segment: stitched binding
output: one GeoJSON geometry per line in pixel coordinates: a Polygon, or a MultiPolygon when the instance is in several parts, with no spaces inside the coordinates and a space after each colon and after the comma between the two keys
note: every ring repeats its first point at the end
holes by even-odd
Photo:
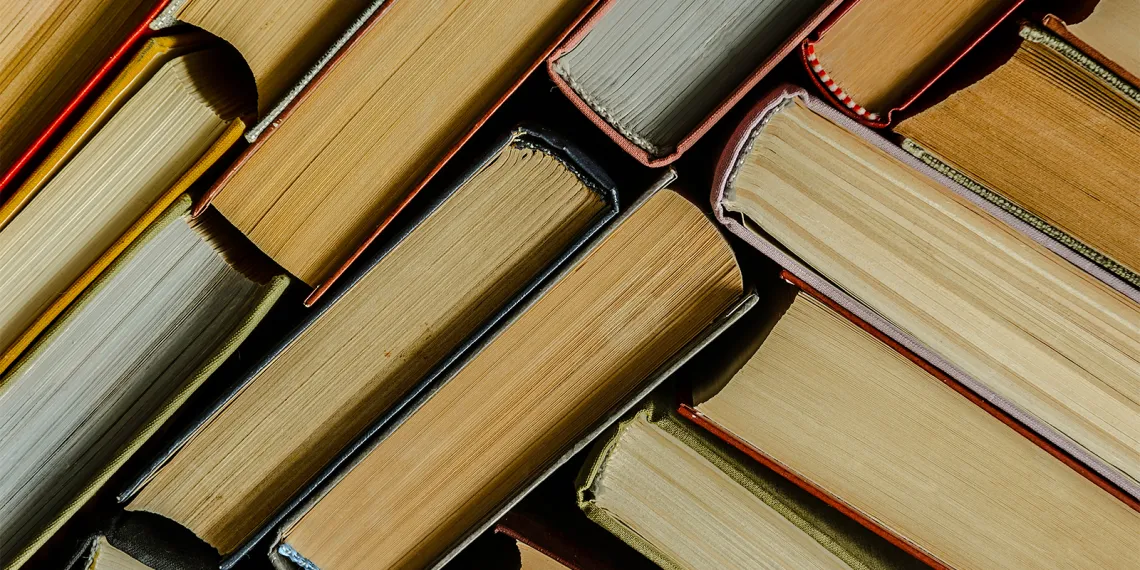
{"type": "Polygon", "coordinates": [[[865,108],[856,102],[834,81],[826,71],[817,56],[815,49],[814,44],[808,43],[805,50],[808,62],[812,70],[827,89],[847,108],[860,117],[864,117],[871,121],[878,121],[880,117],[877,113],[870,112],[865,108]]]}

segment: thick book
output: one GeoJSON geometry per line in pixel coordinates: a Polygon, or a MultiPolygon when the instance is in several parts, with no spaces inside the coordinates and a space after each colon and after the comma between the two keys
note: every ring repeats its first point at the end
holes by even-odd
{"type": "Polygon", "coordinates": [[[162,8],[167,0],[121,0],[109,2],[105,0],[13,0],[5,4],[5,33],[0,42],[0,67],[4,74],[0,86],[0,200],[9,193],[14,182],[48,150],[57,138],[112,77],[147,35],[149,22],[162,8]]]}
{"type": "Polygon", "coordinates": [[[230,82],[233,67],[225,49],[204,35],[192,33],[149,39],[46,159],[0,207],[0,263],[5,269],[5,278],[0,281],[0,296],[6,300],[0,315],[0,371],[10,365],[57,315],[122,252],[127,245],[214,163],[239,136],[243,127],[242,116],[251,105],[230,82]]]}
{"type": "Polygon", "coordinates": [[[214,212],[193,221],[189,216],[191,198],[185,195],[154,221],[0,379],[0,541],[0,560],[6,568],[18,567],[107,481],[239,345],[283,291],[289,280],[214,212]]]}
{"type": "Polygon", "coordinates": [[[737,0],[712,4],[677,0],[605,0],[547,59],[548,74],[570,101],[624,150],[650,168],[670,164],[690,148],[752,88],[805,39],[840,4],[842,0],[737,0]]]}
{"type": "Polygon", "coordinates": [[[847,115],[864,124],[880,128],[890,125],[895,114],[908,109],[940,78],[1005,20],[1022,4],[1023,0],[849,0],[801,44],[801,57],[811,77],[824,97],[847,115]]]}
{"type": "Polygon", "coordinates": [[[595,444],[577,479],[579,505],[587,516],[667,570],[775,568],[886,569],[916,569],[926,566],[894,545],[846,517],[836,509],[678,415],[658,399],[625,420],[595,444]]]}
{"type": "Polygon", "coordinates": [[[587,156],[562,138],[543,129],[524,127],[505,135],[437,195],[426,211],[375,253],[369,267],[332,296],[273,351],[191,426],[121,496],[128,509],[156,512],[185,526],[234,562],[282,517],[282,511],[301,500],[345,458],[362,434],[374,429],[482,336],[617,213],[614,184],[587,156]]]}
{"type": "Polygon", "coordinates": [[[714,211],[724,225],[799,278],[1033,430],[1134,498],[1140,496],[1139,412],[1131,402],[1140,389],[1140,327],[1140,294],[1131,286],[946,177],[839,112],[792,86],[772,92],[748,115],[723,152],[712,195],[714,211]]]}
{"type": "Polygon", "coordinates": [[[507,537],[509,546],[516,550],[519,570],[657,570],[657,566],[635,550],[600,527],[584,515],[577,505],[575,490],[575,479],[582,461],[574,460],[558,469],[497,520],[492,534],[486,533],[462,551],[448,566],[448,570],[479,554],[478,548],[480,541],[488,542],[496,536],[507,537]]]}
{"type": "Polygon", "coordinates": [[[215,206],[268,255],[302,281],[315,288],[307,303],[315,302],[365,249],[537,66],[598,0],[493,0],[485,2],[402,0],[383,3],[325,66],[227,170],[202,200],[215,206]]]}
{"type": "MultiPolygon", "coordinates": [[[[1049,27],[1026,23],[1008,36],[1018,44],[1013,56],[985,76],[929,108],[900,122],[894,130],[905,137],[903,148],[1007,212],[1067,245],[1071,250],[1140,288],[1140,209],[1131,190],[1140,184],[1140,86],[1132,76],[1090,48],[1107,43],[1114,36],[1102,37],[1074,25],[1090,44],[1069,33],[1058,35],[1053,29],[1065,30],[1056,17],[1048,17],[1049,27]],[[1079,41],[1083,50],[1067,40],[1079,41]]],[[[1140,24],[1137,13],[1130,28],[1140,24]]]]}
{"type": "Polygon", "coordinates": [[[6,38],[13,45],[0,44],[0,65],[17,77],[0,90],[0,110],[9,102],[14,110],[0,113],[0,197],[8,193],[51,149],[77,116],[85,111],[148,39],[185,29],[187,23],[237,49],[247,69],[240,81],[255,84],[257,124],[251,122],[245,140],[252,141],[267,128],[357,33],[387,1],[383,0],[320,0],[293,4],[287,11],[271,0],[238,3],[213,0],[83,0],[66,4],[58,0],[21,2],[29,5],[18,22],[17,33],[6,38]],[[19,60],[16,72],[3,65],[6,52],[19,59],[29,47],[37,48],[36,56],[19,60]]]}
{"type": "Polygon", "coordinates": [[[757,297],[745,285],[733,251],[711,221],[694,205],[671,190],[658,190],[635,204],[496,330],[365,445],[350,463],[280,526],[271,557],[278,568],[440,567],[543,480],[660,383],[679,363],[754,305],[757,297]]]}
{"type": "Polygon", "coordinates": [[[775,307],[722,337],[734,346],[710,359],[719,363],[681,372],[690,387],[679,412],[733,445],[935,568],[1114,567],[1131,558],[1140,543],[1140,503],[1111,488],[1065,454],[862,320],[786,273],[797,286],[773,300],[775,307]]]}

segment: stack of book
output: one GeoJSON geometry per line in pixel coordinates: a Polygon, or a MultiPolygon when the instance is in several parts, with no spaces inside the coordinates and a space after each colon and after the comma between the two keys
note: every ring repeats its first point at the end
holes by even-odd
{"type": "Polygon", "coordinates": [[[717,0],[16,0],[0,39],[0,381],[0,568],[372,568],[1132,568],[1140,548],[1140,207],[1131,190],[1140,180],[1140,0],[717,0]]]}

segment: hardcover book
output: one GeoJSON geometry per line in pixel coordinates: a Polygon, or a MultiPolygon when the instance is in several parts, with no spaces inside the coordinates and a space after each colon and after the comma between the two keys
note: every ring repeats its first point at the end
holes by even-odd
{"type": "Polygon", "coordinates": [[[209,191],[202,203],[211,203],[284,269],[316,289],[307,303],[315,302],[459,149],[597,0],[490,0],[486,2],[397,0],[381,4],[316,77],[312,79],[209,191]]]}
{"type": "Polygon", "coordinates": [[[241,134],[243,114],[251,108],[240,82],[233,81],[233,62],[226,49],[199,33],[150,39],[63,140],[12,196],[0,206],[0,265],[6,269],[0,284],[0,294],[6,301],[0,311],[0,369],[6,368],[61,311],[122,252],[135,236],[172,203],[203,172],[210,167],[241,134]]]}
{"type": "Polygon", "coordinates": [[[848,0],[844,7],[838,10],[802,45],[801,54],[810,75],[822,94],[847,115],[869,126],[885,127],[892,123],[893,115],[908,108],[959,60],[1021,5],[1022,0],[848,0]]]}
{"type": "Polygon", "coordinates": [[[550,77],[572,103],[637,160],[653,168],[675,161],[702,136],[838,6],[841,0],[772,0],[705,3],[680,0],[606,0],[588,17],[546,61],[550,77]]]}
{"type": "MultiPolygon", "coordinates": [[[[1016,53],[993,72],[896,126],[895,131],[906,137],[903,148],[934,168],[955,179],[993,204],[1067,245],[1071,250],[1140,288],[1140,208],[1131,189],[1140,184],[1140,90],[1131,75],[1121,76],[1119,67],[1077,47],[1052,31],[1059,20],[1050,16],[1051,28],[1027,24],[1020,27],[1016,53]]],[[[1122,49],[1110,41],[1115,35],[1103,39],[1077,24],[1087,40],[1112,50],[1122,49]]],[[[1140,25],[1140,14],[1133,23],[1140,25]]]]}
{"type": "Polygon", "coordinates": [[[337,297],[329,297],[318,310],[179,438],[123,496],[129,510],[153,511],[185,526],[232,561],[240,557],[279,517],[282,510],[303,498],[352,448],[356,440],[422,388],[438,370],[461,354],[615,213],[616,203],[612,182],[580,151],[556,135],[536,128],[520,128],[502,139],[452,184],[412,226],[377,253],[371,267],[337,297]]]}
{"type": "Polygon", "coordinates": [[[541,290],[365,446],[342,471],[282,524],[272,558],[278,568],[440,567],[541,481],[656,385],[681,361],[755,303],[755,295],[747,292],[733,252],[719,231],[694,205],[672,191],[661,190],[638,202],[541,290]]]}
{"type": "Polygon", "coordinates": [[[1140,437],[1140,416],[1131,395],[1139,396],[1140,294],[1126,283],[947,178],[845,116],[807,96],[803,90],[788,87],[772,93],[751,112],[724,151],[713,190],[714,211],[723,224],[810,285],[1019,421],[1133,497],[1140,496],[1140,437]]]}
{"type": "Polygon", "coordinates": [[[592,519],[667,570],[777,568],[880,569],[916,569],[926,567],[895,546],[851,520],[837,510],[684,419],[656,401],[623,422],[595,444],[578,478],[579,506],[592,519]]]}
{"type": "Polygon", "coordinates": [[[0,560],[6,568],[18,567],[57,529],[87,501],[237,347],[283,291],[288,280],[212,211],[197,220],[189,219],[190,198],[185,195],[154,221],[1,378],[0,383],[0,560]]]}
{"type": "Polygon", "coordinates": [[[680,412],[898,545],[935,568],[1116,567],[1140,546],[1140,503],[1111,487],[1022,426],[869,325],[802,283],[778,299],[765,317],[746,322],[723,338],[736,344],[727,354],[713,355],[725,364],[687,370],[691,398],[680,412]]]}

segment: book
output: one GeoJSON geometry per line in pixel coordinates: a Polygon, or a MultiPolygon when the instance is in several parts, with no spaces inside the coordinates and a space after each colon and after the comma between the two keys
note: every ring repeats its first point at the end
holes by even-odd
{"type": "Polygon", "coordinates": [[[224,554],[232,554],[248,541],[365,431],[440,366],[466,347],[614,213],[613,184],[586,158],[559,136],[523,127],[503,139],[450,187],[420,221],[381,252],[372,267],[338,298],[330,300],[213,410],[163,457],[161,464],[145,475],[127,508],[158,513],[183,525],[224,554]]]}
{"type": "Polygon", "coordinates": [[[897,541],[934,568],[1116,567],[1140,546],[1140,502],[1106,491],[1091,474],[1067,464],[1071,459],[1026,432],[1016,421],[988,405],[897,343],[880,341],[868,325],[812,290],[803,290],[781,300],[773,322],[755,321],[745,334],[742,366],[692,371],[692,402],[683,412],[766,463],[776,466],[802,485],[848,511],[868,527],[897,541]]]}
{"type": "Polygon", "coordinates": [[[1135,164],[1140,157],[1140,90],[1045,28],[1027,24],[1020,27],[1019,44],[1013,57],[989,74],[924,111],[897,124],[895,131],[907,138],[904,148],[1015,216],[1062,241],[1074,251],[1134,285],[1140,287],[1140,241],[1135,220],[1140,211],[1128,189],[1140,183],[1135,164]]]}
{"type": "MultiPolygon", "coordinates": [[[[557,470],[496,521],[492,536],[508,537],[522,570],[567,568],[573,570],[657,570],[658,567],[635,550],[587,518],[577,505],[575,480],[583,462],[577,458],[557,470]]],[[[477,541],[466,547],[449,565],[449,570],[463,557],[472,558],[467,554],[476,549],[477,541]]],[[[485,540],[486,534],[478,540],[485,540]]]]}
{"type": "Polygon", "coordinates": [[[840,2],[836,0],[766,0],[759,2],[740,0],[710,4],[677,0],[610,0],[602,3],[548,59],[548,70],[556,85],[579,109],[629,153],[647,166],[661,166],[676,160],[721,118],[725,113],[805,38],[840,2]]]}
{"type": "MultiPolygon", "coordinates": [[[[95,85],[83,83],[95,76],[97,82],[112,73],[113,63],[122,56],[117,50],[124,44],[133,45],[155,8],[156,0],[14,0],[5,4],[5,29],[0,41],[0,173],[5,173],[16,166],[45,130],[58,130],[58,115],[68,116],[78,104],[69,102],[78,92],[82,98],[91,96],[95,85]]],[[[0,174],[0,190],[9,182],[9,176],[0,174]]]]}
{"type": "Polygon", "coordinates": [[[91,543],[88,551],[83,560],[82,570],[153,570],[153,568],[137,560],[126,553],[110,544],[105,536],[97,536],[91,543]]]}
{"type": "Polygon", "coordinates": [[[877,569],[925,568],[923,564],[817,498],[656,403],[639,411],[595,444],[578,477],[578,500],[583,511],[601,526],[639,550],[665,570],[696,569],[794,568],[877,569]]]}
{"type": "Polygon", "coordinates": [[[281,525],[273,556],[279,564],[310,564],[326,569],[353,567],[416,568],[443,564],[553,470],[663,379],[682,357],[754,304],[728,242],[697,207],[676,193],[662,189],[632,207],[506,323],[372,440],[347,468],[281,525]]]}
{"type": "Polygon", "coordinates": [[[9,366],[46,326],[152,221],[208,169],[241,134],[241,115],[249,108],[241,90],[228,80],[231,60],[207,38],[194,34],[150,39],[63,140],[12,196],[0,206],[0,264],[6,271],[0,282],[0,294],[6,301],[0,311],[0,371],[9,366]]]}
{"type": "Polygon", "coordinates": [[[96,492],[238,345],[283,291],[288,280],[212,211],[196,220],[188,219],[191,199],[185,195],[146,229],[0,379],[0,558],[6,567],[17,567],[96,492]]]}
{"type": "Polygon", "coordinates": [[[1042,21],[1045,27],[1135,87],[1140,85],[1140,40],[1135,33],[1140,21],[1140,9],[1128,0],[1100,0],[1093,5],[1090,13],[1087,8],[1069,18],[1077,23],[1069,25],[1057,14],[1047,14],[1042,21]]]}
{"type": "Polygon", "coordinates": [[[904,0],[852,0],[839,10],[802,44],[802,58],[821,93],[851,117],[871,126],[884,127],[891,124],[893,114],[908,108],[940,77],[1021,5],[1023,0],[930,0],[919,2],[904,0]]]}
{"type": "Polygon", "coordinates": [[[1140,456],[1136,444],[1140,421],[1132,395],[1139,395],[1140,295],[1136,290],[977,196],[833,109],[810,98],[801,90],[789,87],[775,91],[754,109],[725,148],[714,185],[714,210],[729,229],[800,278],[1027,426],[1132,496],[1140,496],[1140,456]]]}
{"type": "Polygon", "coordinates": [[[263,120],[273,114],[274,110],[297,94],[299,81],[303,84],[307,75],[315,74],[336,52],[379,4],[374,0],[307,0],[291,2],[285,5],[271,0],[232,2],[225,0],[173,0],[155,20],[153,27],[163,28],[177,24],[190,24],[224,40],[238,51],[249,68],[257,86],[257,113],[263,120]]]}
{"type": "Polygon", "coordinates": [[[206,198],[265,252],[301,281],[317,288],[309,302],[314,302],[394,217],[438,169],[553,48],[555,44],[596,0],[496,0],[485,2],[407,0],[385,3],[308,89],[226,172],[206,198]]]}

